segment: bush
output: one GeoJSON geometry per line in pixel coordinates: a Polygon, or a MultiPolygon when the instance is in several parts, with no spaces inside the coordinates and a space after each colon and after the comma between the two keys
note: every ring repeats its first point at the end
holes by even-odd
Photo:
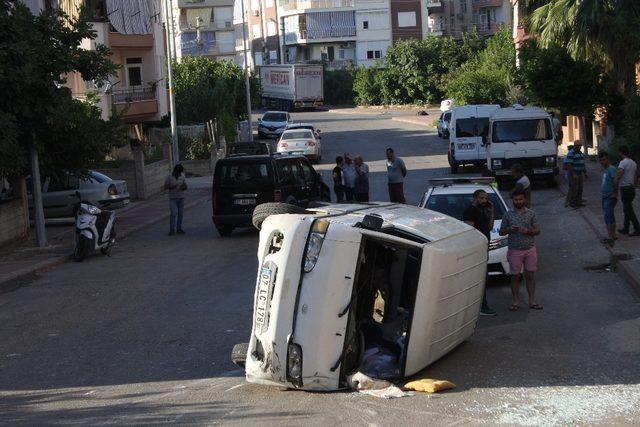
{"type": "Polygon", "coordinates": [[[355,104],[367,106],[371,105],[377,105],[382,103],[381,87],[380,82],[381,69],[377,67],[366,68],[362,67],[356,72],[353,84],[353,91],[355,94],[355,104]]]}
{"type": "Polygon", "coordinates": [[[324,71],[324,84],[325,90],[324,99],[326,103],[333,105],[352,105],[354,101],[354,83],[355,71],[352,67],[347,69],[327,70],[324,71]]]}
{"type": "Polygon", "coordinates": [[[637,161],[640,160],[640,95],[632,95],[626,99],[621,109],[621,118],[616,121],[616,136],[612,142],[611,147],[611,155],[613,159],[619,159],[618,150],[619,147],[625,145],[629,148],[631,157],[637,161]]]}
{"type": "Polygon", "coordinates": [[[515,49],[510,30],[505,28],[488,40],[486,47],[476,58],[472,58],[451,74],[447,87],[447,93],[449,97],[455,99],[458,104],[471,103],[486,103],[506,105],[510,99],[519,96],[514,86],[515,70],[515,49]]]}

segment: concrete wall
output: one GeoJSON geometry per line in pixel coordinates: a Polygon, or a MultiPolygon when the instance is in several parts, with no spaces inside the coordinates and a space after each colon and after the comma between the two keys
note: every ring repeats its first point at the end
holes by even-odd
{"type": "Polygon", "coordinates": [[[165,177],[171,172],[170,160],[165,159],[152,163],[144,164],[144,156],[140,150],[133,153],[137,160],[129,161],[121,161],[111,167],[107,166],[97,170],[105,174],[113,179],[124,180],[127,182],[127,188],[132,199],[144,200],[162,192],[165,177]],[[142,156],[141,160],[139,156],[142,156]]]}
{"type": "Polygon", "coordinates": [[[27,198],[25,180],[21,179],[14,184],[16,193],[19,195],[19,198],[9,201],[0,203],[0,246],[17,239],[22,239],[27,237],[29,233],[28,203],[27,198]]]}
{"type": "Polygon", "coordinates": [[[137,190],[134,160],[122,161],[109,163],[103,168],[97,170],[97,171],[106,175],[115,180],[125,180],[127,184],[127,188],[132,199],[137,198],[137,190]]]}
{"type": "Polygon", "coordinates": [[[180,162],[184,167],[187,173],[190,174],[200,176],[212,176],[214,171],[214,166],[213,162],[209,159],[205,159],[201,160],[185,160],[180,162]]]}
{"type": "Polygon", "coordinates": [[[164,159],[153,163],[144,165],[144,183],[145,189],[144,194],[144,198],[148,198],[163,191],[164,180],[171,170],[171,168],[169,160],[164,159]]]}

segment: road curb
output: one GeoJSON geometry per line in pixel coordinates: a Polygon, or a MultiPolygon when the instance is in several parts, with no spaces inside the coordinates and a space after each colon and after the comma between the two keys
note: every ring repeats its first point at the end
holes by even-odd
{"type": "MultiPolygon", "coordinates": [[[[70,260],[71,255],[59,255],[47,260],[44,260],[33,264],[28,267],[20,269],[15,272],[9,274],[0,280],[0,294],[13,290],[20,286],[11,286],[12,282],[17,281],[26,277],[54,267],[70,260]]],[[[125,238],[139,231],[163,220],[170,216],[168,208],[166,213],[141,223],[132,229],[118,233],[119,238],[125,238]]],[[[190,209],[210,199],[208,194],[200,197],[185,204],[184,209],[190,209]]]]}

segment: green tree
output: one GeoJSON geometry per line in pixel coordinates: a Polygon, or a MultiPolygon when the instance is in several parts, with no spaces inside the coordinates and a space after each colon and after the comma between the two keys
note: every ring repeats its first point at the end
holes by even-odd
{"type": "Polygon", "coordinates": [[[354,79],[356,72],[353,67],[344,69],[328,70],[324,70],[324,81],[325,93],[324,100],[327,104],[334,105],[351,105],[354,101],[354,79]]]}
{"type": "Polygon", "coordinates": [[[74,20],[58,10],[43,12],[35,17],[23,3],[6,0],[0,0],[0,94],[0,175],[7,176],[24,174],[29,164],[28,155],[30,147],[38,153],[46,174],[54,174],[64,170],[83,173],[93,162],[103,159],[108,148],[103,136],[117,137],[117,123],[102,121],[96,107],[72,99],[71,91],[64,86],[65,80],[63,76],[72,72],[80,72],[84,80],[105,80],[117,67],[110,61],[108,49],[100,44],[93,51],[79,47],[84,39],[94,39],[97,35],[84,15],[74,20]],[[70,146],[76,146],[77,150],[66,150],[70,146]]]}
{"type": "Polygon", "coordinates": [[[551,109],[555,109],[566,115],[591,116],[596,107],[607,103],[607,86],[603,78],[603,72],[602,68],[584,60],[573,58],[566,49],[554,43],[543,49],[532,39],[521,49],[521,66],[518,73],[526,94],[532,103],[551,109]]]}
{"type": "Polygon", "coordinates": [[[363,105],[367,106],[372,105],[377,105],[382,103],[381,92],[381,86],[379,77],[382,71],[377,65],[373,67],[367,68],[361,67],[356,72],[353,84],[353,91],[355,95],[355,101],[357,105],[363,105]]]}
{"type": "Polygon", "coordinates": [[[506,104],[514,94],[515,68],[515,50],[510,30],[505,28],[493,36],[487,41],[486,46],[477,56],[472,57],[459,68],[448,74],[447,95],[460,104],[468,103],[473,104],[481,103],[506,104]]]}
{"type": "MultiPolygon", "coordinates": [[[[617,85],[618,92],[630,95],[636,92],[635,67],[640,58],[640,7],[637,0],[549,0],[535,9],[530,18],[531,29],[539,35],[542,45],[546,47],[555,42],[567,48],[574,58],[602,65],[611,74],[617,85]]],[[[528,0],[535,3],[540,4],[540,0],[528,0]]]]}

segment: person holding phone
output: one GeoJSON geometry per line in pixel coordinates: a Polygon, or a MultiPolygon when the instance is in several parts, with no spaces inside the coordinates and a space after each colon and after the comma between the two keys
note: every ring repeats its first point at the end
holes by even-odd
{"type": "Polygon", "coordinates": [[[406,203],[403,186],[404,180],[407,174],[407,170],[404,161],[400,158],[396,157],[392,148],[387,148],[386,153],[387,162],[388,188],[390,202],[395,203],[406,203]]]}
{"type": "Polygon", "coordinates": [[[184,167],[180,164],[176,164],[171,174],[168,175],[165,180],[164,189],[169,191],[170,213],[170,228],[169,235],[184,234],[182,227],[182,223],[184,206],[184,194],[187,189],[186,179],[184,171],[184,167]]]}
{"type": "Polygon", "coordinates": [[[509,307],[509,311],[517,311],[520,306],[520,298],[519,291],[521,276],[521,272],[524,266],[524,274],[529,301],[529,308],[535,310],[540,310],[544,308],[536,302],[535,285],[535,272],[537,268],[537,254],[534,237],[540,233],[540,226],[534,211],[526,207],[526,193],[522,190],[515,190],[512,194],[512,200],[514,209],[509,211],[503,216],[499,233],[502,236],[508,235],[508,248],[507,257],[510,268],[513,302],[509,307]]]}
{"type": "MultiPolygon", "coordinates": [[[[494,222],[494,208],[488,197],[487,193],[483,189],[478,189],[473,194],[473,201],[465,211],[463,218],[464,222],[472,226],[482,233],[487,238],[487,252],[489,247],[488,245],[491,240],[491,232],[494,222]]],[[[488,316],[495,316],[496,312],[488,306],[486,295],[486,288],[488,277],[485,278],[485,288],[480,314],[488,316]]]]}

